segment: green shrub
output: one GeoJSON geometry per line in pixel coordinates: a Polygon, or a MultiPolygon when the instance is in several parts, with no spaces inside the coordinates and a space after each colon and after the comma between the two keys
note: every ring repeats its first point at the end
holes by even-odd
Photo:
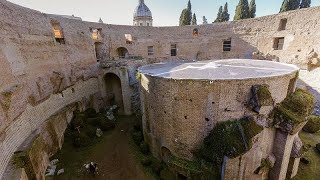
{"type": "Polygon", "coordinates": [[[164,166],[163,165],[159,160],[155,159],[153,159],[152,162],[151,166],[152,170],[155,174],[160,175],[160,173],[164,166]]]}
{"type": "Polygon", "coordinates": [[[83,133],[74,132],[73,134],[72,141],[73,139],[73,144],[74,146],[79,148],[81,147],[85,147],[90,145],[91,141],[90,137],[87,134],[83,133]]]}
{"type": "Polygon", "coordinates": [[[108,120],[101,120],[100,123],[99,127],[102,131],[106,131],[111,130],[115,128],[115,122],[108,120]]]}
{"type": "Polygon", "coordinates": [[[263,128],[256,124],[253,119],[249,118],[242,118],[244,119],[222,122],[223,123],[218,123],[204,140],[202,145],[198,152],[196,152],[196,155],[205,160],[209,162],[220,163],[223,161],[224,156],[231,158],[233,158],[243,154],[252,148],[252,138],[261,132],[263,128]]]}
{"type": "Polygon", "coordinates": [[[132,137],[136,145],[140,145],[140,144],[143,140],[143,135],[141,131],[135,131],[132,133],[132,137]]]}
{"type": "Polygon", "coordinates": [[[152,163],[153,162],[149,159],[151,158],[145,157],[141,159],[141,164],[144,166],[150,166],[152,163]]]}
{"type": "Polygon", "coordinates": [[[320,129],[320,118],[319,116],[315,116],[313,115],[309,117],[308,118],[308,123],[303,127],[303,131],[310,133],[315,133],[319,131],[320,129]]]}
{"type": "Polygon", "coordinates": [[[72,120],[70,124],[72,129],[74,129],[79,127],[83,127],[85,118],[84,114],[76,114],[72,120]]]}
{"type": "Polygon", "coordinates": [[[140,149],[143,154],[147,155],[149,152],[149,145],[143,141],[140,143],[140,149]]]}
{"type": "Polygon", "coordinates": [[[165,168],[161,170],[160,175],[160,179],[163,180],[176,180],[176,176],[175,173],[171,172],[168,168],[165,168]]]}
{"type": "Polygon", "coordinates": [[[88,108],[85,112],[85,114],[88,116],[86,117],[93,118],[97,116],[97,114],[96,110],[92,108],[88,108]]]}
{"type": "Polygon", "coordinates": [[[137,117],[134,122],[134,130],[137,131],[142,131],[142,121],[141,117],[137,117]]]}
{"type": "Polygon", "coordinates": [[[99,127],[101,122],[101,119],[98,117],[94,117],[96,118],[88,118],[86,121],[86,123],[95,127],[99,127]]]}
{"type": "Polygon", "coordinates": [[[105,118],[101,115],[100,115],[97,117],[93,118],[89,118],[87,121],[87,123],[95,127],[99,128],[103,131],[107,131],[113,129],[114,129],[115,126],[115,122],[113,121],[111,121],[105,118]]]}
{"type": "Polygon", "coordinates": [[[91,139],[96,137],[96,132],[97,128],[93,126],[87,125],[81,130],[84,131],[85,131],[86,135],[91,138],[91,139]]]}

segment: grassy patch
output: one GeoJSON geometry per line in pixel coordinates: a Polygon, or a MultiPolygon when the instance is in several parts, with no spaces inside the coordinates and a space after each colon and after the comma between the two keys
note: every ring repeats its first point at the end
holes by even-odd
{"type": "MultiPolygon", "coordinates": [[[[157,171],[158,171],[157,168],[161,168],[162,165],[161,162],[151,155],[151,153],[145,153],[144,150],[141,149],[141,143],[144,143],[143,138],[142,131],[141,133],[142,128],[137,124],[139,124],[138,122],[134,122],[134,128],[131,129],[131,136],[132,136],[129,141],[129,144],[132,149],[133,149],[134,155],[137,161],[141,163],[139,164],[142,165],[144,170],[150,177],[151,178],[156,180],[160,180],[160,175],[157,171]],[[160,166],[160,167],[156,167],[156,166],[160,166]]],[[[159,173],[161,173],[161,169],[160,170],[160,172],[159,173]]]]}
{"type": "Polygon", "coordinates": [[[320,155],[318,151],[316,150],[315,145],[318,143],[320,143],[320,132],[313,134],[308,133],[304,132],[300,132],[300,136],[304,144],[308,144],[312,145],[312,148],[304,155],[306,158],[311,160],[312,161],[308,164],[305,164],[301,162],[300,163],[298,172],[297,176],[292,179],[294,180],[318,180],[320,176],[320,170],[319,172],[320,166],[320,155]]]}
{"type": "Polygon", "coordinates": [[[217,164],[221,164],[224,156],[228,156],[229,158],[233,158],[243,154],[251,149],[252,143],[252,138],[261,132],[263,128],[256,124],[253,119],[248,118],[244,118],[240,120],[232,120],[220,123],[218,123],[205,139],[202,146],[197,154],[201,158],[209,162],[212,162],[217,164]]]}
{"type": "Polygon", "coordinates": [[[111,132],[105,132],[102,137],[98,139],[98,138],[94,139],[95,143],[93,143],[93,145],[85,147],[80,148],[76,148],[73,144],[73,140],[69,137],[68,136],[66,137],[64,142],[63,147],[58,153],[51,158],[52,159],[59,159],[59,162],[57,166],[57,170],[61,169],[62,167],[65,171],[66,172],[58,176],[55,176],[54,179],[59,179],[59,180],[63,179],[67,180],[72,179],[76,179],[79,177],[84,175],[85,173],[83,165],[92,161],[93,161],[92,156],[92,155],[105,150],[103,147],[104,147],[105,143],[112,140],[110,136],[111,132]]]}

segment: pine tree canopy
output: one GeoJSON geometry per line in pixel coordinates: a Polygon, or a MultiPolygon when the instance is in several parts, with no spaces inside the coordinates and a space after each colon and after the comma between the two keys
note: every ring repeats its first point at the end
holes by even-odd
{"type": "Polygon", "coordinates": [[[239,3],[236,8],[236,12],[234,18],[234,20],[237,20],[250,18],[249,13],[249,7],[248,0],[240,0],[239,3]]]}
{"type": "Polygon", "coordinates": [[[300,5],[300,1],[302,0],[289,0],[289,2],[290,10],[294,10],[299,9],[300,5]]]}
{"type": "Polygon", "coordinates": [[[179,24],[180,26],[191,25],[192,17],[192,12],[191,7],[192,9],[191,2],[190,0],[188,2],[187,8],[182,10],[179,21],[179,24]]]}
{"type": "Polygon", "coordinates": [[[300,8],[304,8],[304,6],[309,6],[310,8],[311,0],[302,0],[302,1],[300,0],[283,0],[282,7],[281,5],[280,12],[284,12],[292,10],[295,10],[300,8]],[[301,1],[301,3],[299,2],[301,1]]]}
{"type": "Polygon", "coordinates": [[[223,8],[224,7],[220,6],[217,16],[217,17],[214,22],[222,22],[223,19],[222,18],[223,14],[222,16],[223,12],[223,8]]]}
{"type": "Polygon", "coordinates": [[[197,20],[195,12],[193,15],[191,24],[193,25],[197,25],[197,20]]]}
{"type": "Polygon", "coordinates": [[[300,6],[300,8],[307,8],[311,6],[311,0],[302,0],[300,6]]]}
{"type": "Polygon", "coordinates": [[[188,2],[187,9],[191,11],[192,9],[191,1],[189,0],[188,2]]]}
{"type": "Polygon", "coordinates": [[[181,26],[190,25],[190,21],[188,20],[190,15],[190,14],[187,8],[182,10],[179,22],[179,26],[181,26]]]}
{"type": "Polygon", "coordinates": [[[204,16],[203,17],[203,24],[208,24],[207,18],[204,16]]]}
{"type": "Polygon", "coordinates": [[[229,21],[230,17],[230,14],[228,12],[228,3],[225,3],[224,8],[222,14],[222,21],[229,21]]]}
{"type": "Polygon", "coordinates": [[[256,14],[256,5],[255,0],[251,0],[250,2],[249,9],[249,14],[250,18],[255,18],[256,14]]]}

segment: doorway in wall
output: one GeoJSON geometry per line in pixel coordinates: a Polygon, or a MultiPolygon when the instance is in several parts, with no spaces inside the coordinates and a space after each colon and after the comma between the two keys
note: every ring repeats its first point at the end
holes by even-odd
{"type": "Polygon", "coordinates": [[[111,73],[107,73],[104,78],[106,90],[107,98],[106,96],[108,106],[117,105],[119,109],[118,111],[120,115],[124,113],[123,98],[122,92],[121,81],[119,77],[115,74],[111,73]]]}
{"type": "Polygon", "coordinates": [[[117,51],[118,57],[121,59],[130,57],[129,56],[129,54],[127,49],[123,47],[119,47],[118,49],[117,47],[117,51]]]}

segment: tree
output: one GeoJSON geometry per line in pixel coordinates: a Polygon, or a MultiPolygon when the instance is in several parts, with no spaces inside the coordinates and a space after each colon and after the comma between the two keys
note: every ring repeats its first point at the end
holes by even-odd
{"type": "Polygon", "coordinates": [[[235,14],[234,19],[235,20],[246,19],[250,17],[249,14],[249,9],[248,0],[240,0],[238,5],[237,5],[235,14]]]}
{"type": "Polygon", "coordinates": [[[193,25],[197,25],[197,20],[195,12],[193,15],[191,24],[193,25]]]}
{"type": "Polygon", "coordinates": [[[300,0],[284,0],[281,7],[280,12],[285,12],[287,11],[299,9],[300,5],[300,0]]]}
{"type": "Polygon", "coordinates": [[[230,14],[228,12],[228,3],[225,3],[224,8],[222,14],[222,21],[229,21],[230,17],[230,14]]]}
{"type": "Polygon", "coordinates": [[[249,17],[251,18],[255,18],[256,14],[256,5],[255,0],[251,0],[250,2],[249,9],[249,17]]]}
{"type": "Polygon", "coordinates": [[[222,22],[223,19],[222,18],[223,8],[224,7],[220,6],[217,16],[217,17],[214,22],[222,22]]]}
{"type": "Polygon", "coordinates": [[[190,24],[190,22],[188,20],[189,12],[187,8],[182,10],[179,22],[179,26],[191,25],[190,24]]]}
{"type": "Polygon", "coordinates": [[[207,18],[204,16],[203,17],[203,23],[201,24],[208,24],[207,18]]]}
{"type": "Polygon", "coordinates": [[[191,23],[192,17],[191,4],[190,0],[188,2],[187,8],[182,10],[179,21],[179,25],[181,26],[190,25],[191,23]]]}
{"type": "Polygon", "coordinates": [[[289,7],[290,9],[289,4],[289,0],[284,0],[281,6],[280,11],[281,12],[285,12],[290,10],[289,7]]]}
{"type": "Polygon", "coordinates": [[[192,12],[192,8],[191,1],[189,0],[188,2],[187,9],[191,12],[192,12]]]}
{"type": "Polygon", "coordinates": [[[302,0],[289,0],[290,10],[294,10],[299,9],[300,5],[300,1],[302,0]]]}
{"type": "Polygon", "coordinates": [[[311,0],[302,0],[300,6],[300,8],[307,8],[311,6],[311,0]]]}

